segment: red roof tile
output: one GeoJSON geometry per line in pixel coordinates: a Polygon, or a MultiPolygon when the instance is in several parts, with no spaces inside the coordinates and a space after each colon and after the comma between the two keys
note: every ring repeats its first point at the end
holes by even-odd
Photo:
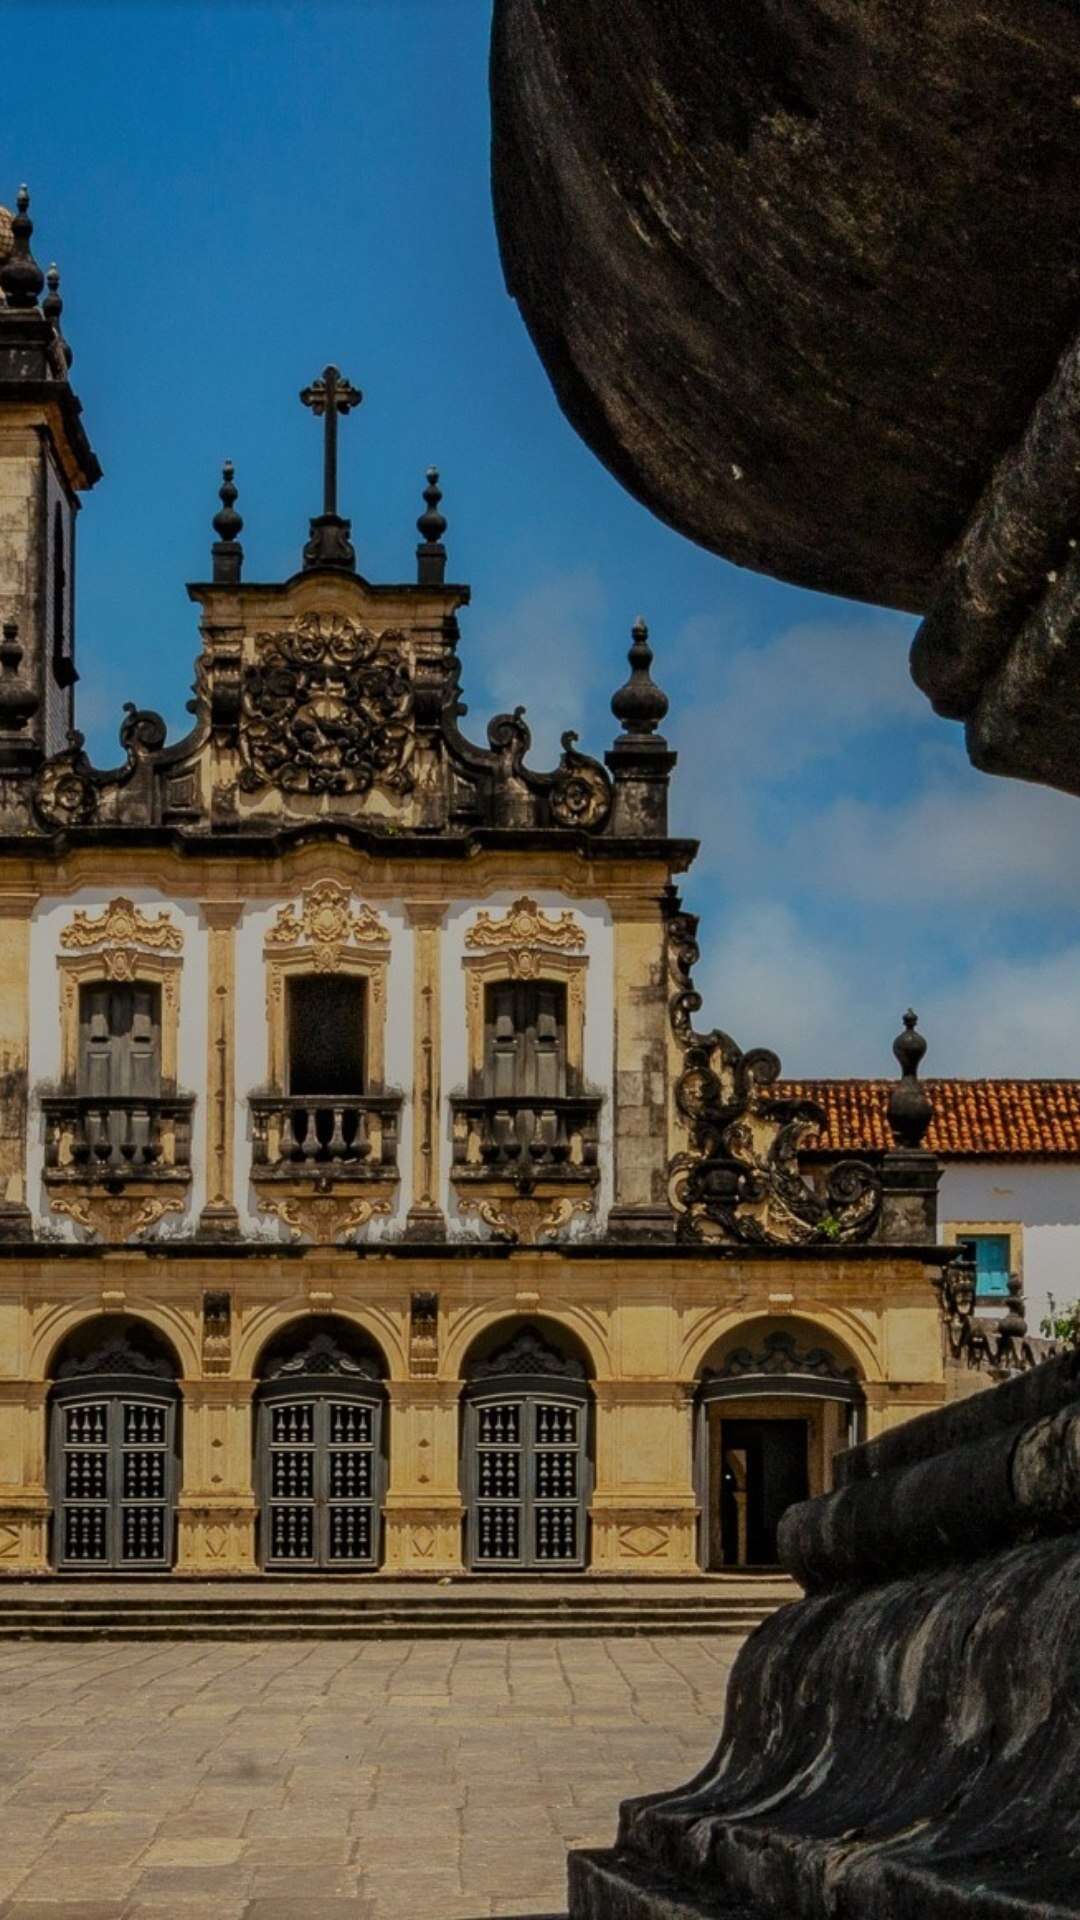
{"type": "MultiPolygon", "coordinates": [[[[943,1158],[970,1156],[1007,1157],[1080,1157],[1080,1081],[1001,1079],[973,1080],[928,1079],[922,1082],[935,1110],[925,1145],[943,1158]]],[[[775,1091],[782,1098],[805,1098],[817,1102],[827,1113],[827,1130],[820,1144],[829,1149],[851,1152],[888,1149],[893,1144],[886,1118],[886,1103],[894,1081],[839,1079],[779,1082],[775,1091]]]]}

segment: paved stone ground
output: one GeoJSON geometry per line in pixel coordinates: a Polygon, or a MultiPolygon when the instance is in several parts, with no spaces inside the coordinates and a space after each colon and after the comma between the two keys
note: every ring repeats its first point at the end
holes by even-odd
{"type": "Polygon", "coordinates": [[[483,1920],[483,1916],[546,1915],[563,1911],[567,1847],[610,1842],[619,1798],[679,1783],[703,1762],[716,1742],[728,1670],[740,1643],[727,1637],[454,1642],[0,1644],[0,1915],[5,1920],[414,1920],[483,1920]]]}

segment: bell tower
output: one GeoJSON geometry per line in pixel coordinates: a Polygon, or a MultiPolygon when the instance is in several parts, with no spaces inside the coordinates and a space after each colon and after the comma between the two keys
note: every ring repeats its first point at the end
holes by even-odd
{"type": "Polygon", "coordinates": [[[62,302],[55,265],[45,275],[32,255],[29,195],[24,185],[18,192],[15,215],[0,207],[0,689],[0,820],[13,826],[27,815],[29,779],[42,758],[63,748],[73,724],[75,527],[80,495],[94,485],[102,472],[82,424],[81,407],[70,383],[71,350],[61,331],[62,302]]]}

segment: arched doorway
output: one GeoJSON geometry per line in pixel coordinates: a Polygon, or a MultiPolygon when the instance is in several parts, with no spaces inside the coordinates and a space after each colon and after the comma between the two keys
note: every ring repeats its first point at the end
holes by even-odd
{"type": "Polygon", "coordinates": [[[101,1316],[78,1327],[66,1338],[54,1358],[49,1403],[49,1465],[52,1503],[52,1562],[59,1572],[167,1572],[174,1562],[179,1471],[179,1362],[170,1345],[147,1323],[125,1316],[101,1316]]]}
{"type": "Polygon", "coordinates": [[[768,1568],[778,1564],[777,1529],[786,1507],[830,1488],[832,1456],[861,1437],[865,1401],[857,1370],[841,1346],[810,1323],[760,1323],[737,1330],[718,1345],[703,1367],[697,1393],[696,1466],[701,1514],[701,1561],[706,1570],[768,1568]]]}
{"type": "Polygon", "coordinates": [[[583,1568],[587,1561],[587,1512],[591,1483],[590,1397],[586,1359],[574,1338],[552,1323],[504,1322],[477,1341],[466,1358],[462,1452],[466,1563],[475,1571],[564,1572],[583,1568]]]}
{"type": "Polygon", "coordinates": [[[293,1322],[270,1342],[260,1357],[256,1401],[256,1482],[259,1506],[259,1558],[265,1570],[303,1573],[371,1571],[381,1563],[382,1503],[386,1481],[385,1361],[373,1342],[347,1320],[329,1317],[293,1322]]]}

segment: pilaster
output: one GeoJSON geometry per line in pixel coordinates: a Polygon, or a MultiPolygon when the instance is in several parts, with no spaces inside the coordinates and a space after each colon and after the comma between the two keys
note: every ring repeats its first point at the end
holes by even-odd
{"type": "Polygon", "coordinates": [[[200,1216],[200,1233],[208,1237],[233,1236],[240,1230],[235,1195],[235,980],[236,929],[244,911],[241,900],[203,901],[202,910],[208,929],[208,994],[206,1103],[207,1154],[206,1159],[207,1197],[200,1216]]]}
{"type": "Polygon", "coordinates": [[[26,1192],[26,1141],[28,1085],[30,920],[37,896],[30,893],[0,893],[0,1239],[27,1239],[33,1230],[26,1192]]]}
{"type": "Polygon", "coordinates": [[[459,1381],[424,1380],[390,1382],[390,1479],[384,1508],[386,1534],[384,1567],[389,1571],[448,1574],[464,1572],[462,1557],[462,1522],[464,1510],[459,1483],[459,1381]]]}
{"type": "Polygon", "coordinates": [[[609,1217],[609,1229],[616,1238],[671,1237],[672,1223],[667,1197],[668,1138],[667,1113],[668,1038],[664,932],[659,901],[651,898],[614,904],[615,1034],[614,1157],[614,1202],[609,1217]]]}
{"type": "Polygon", "coordinates": [[[256,1505],[252,1484],[252,1411],[253,1379],[223,1379],[183,1381],[183,1482],[178,1505],[177,1570],[240,1574],[256,1571],[255,1534],[256,1505]]]}
{"type": "Polygon", "coordinates": [[[406,1231],[410,1239],[422,1240],[445,1239],[447,1221],[439,1203],[441,1090],[440,1077],[441,1043],[441,932],[447,909],[446,902],[416,902],[406,904],[405,915],[414,935],[412,1192],[406,1231]]]}
{"type": "Polygon", "coordinates": [[[0,1576],[47,1572],[49,1504],[46,1482],[45,1415],[48,1383],[5,1379],[0,1382],[0,1576]]]}
{"type": "Polygon", "coordinates": [[[596,1571],[662,1576],[697,1572],[697,1502],[692,1481],[692,1391],[684,1382],[670,1380],[596,1381],[596,1484],[591,1506],[592,1532],[591,1568],[596,1571]]]}

